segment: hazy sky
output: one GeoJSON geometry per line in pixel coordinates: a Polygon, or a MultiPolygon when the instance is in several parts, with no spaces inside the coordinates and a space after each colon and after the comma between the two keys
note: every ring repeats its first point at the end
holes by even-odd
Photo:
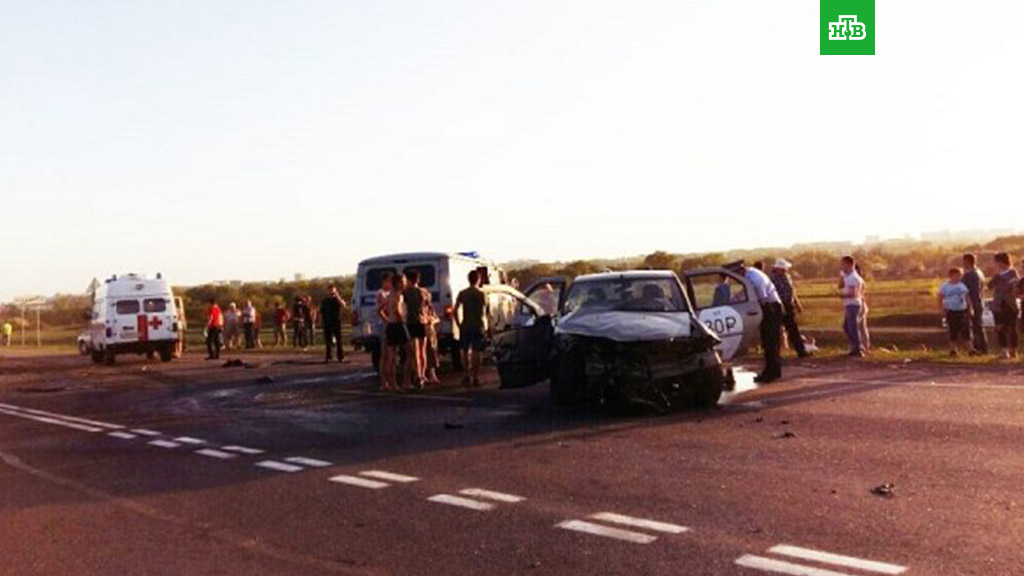
{"type": "Polygon", "coordinates": [[[498,260],[622,256],[664,250],[688,252],[956,228],[1023,227],[1024,51],[1017,26],[1024,20],[1024,2],[877,1],[877,57],[818,56],[818,3],[730,0],[601,2],[593,0],[425,1],[0,0],[0,299],[24,293],[84,290],[91,277],[126,271],[163,272],[177,283],[351,273],[359,259],[376,254],[417,249],[477,250],[498,260]]]}

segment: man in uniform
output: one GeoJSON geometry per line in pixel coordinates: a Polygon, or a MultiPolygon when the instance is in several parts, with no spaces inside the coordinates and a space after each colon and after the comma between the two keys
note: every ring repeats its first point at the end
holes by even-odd
{"type": "Polygon", "coordinates": [[[783,313],[782,301],[776,288],[767,274],[756,268],[748,267],[741,261],[737,267],[738,272],[743,274],[751,284],[762,311],[762,321],[760,327],[761,344],[763,351],[765,365],[762,372],[755,378],[755,382],[766,384],[776,381],[782,377],[781,353],[781,329],[783,313]]]}

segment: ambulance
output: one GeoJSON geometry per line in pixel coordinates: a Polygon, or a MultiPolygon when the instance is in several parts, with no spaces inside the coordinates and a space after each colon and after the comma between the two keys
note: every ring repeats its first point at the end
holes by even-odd
{"type": "Polygon", "coordinates": [[[89,333],[91,359],[96,363],[114,364],[117,354],[144,354],[151,358],[157,355],[166,363],[179,354],[179,344],[184,334],[183,320],[169,283],[159,273],[154,280],[138,274],[128,274],[109,278],[98,287],[94,294],[89,333]]]}

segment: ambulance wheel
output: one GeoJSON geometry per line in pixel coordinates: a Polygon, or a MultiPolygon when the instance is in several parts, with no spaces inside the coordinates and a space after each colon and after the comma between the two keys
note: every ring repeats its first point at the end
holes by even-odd
{"type": "Polygon", "coordinates": [[[163,346],[159,351],[159,357],[162,362],[170,362],[175,356],[175,345],[163,346]]]}
{"type": "Polygon", "coordinates": [[[104,361],[104,356],[103,352],[97,351],[92,351],[90,354],[92,362],[96,364],[102,364],[104,361]]]}
{"type": "Polygon", "coordinates": [[[78,349],[80,354],[84,356],[90,354],[89,345],[85,342],[81,340],[78,344],[78,349]]]}
{"type": "Polygon", "coordinates": [[[109,351],[103,351],[103,360],[105,365],[110,366],[115,365],[116,361],[116,355],[109,351]]]}

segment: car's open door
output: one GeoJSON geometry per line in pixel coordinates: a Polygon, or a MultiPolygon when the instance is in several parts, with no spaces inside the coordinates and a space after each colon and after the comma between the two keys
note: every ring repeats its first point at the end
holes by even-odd
{"type": "Polygon", "coordinates": [[[719,336],[722,341],[718,348],[724,360],[731,360],[744,354],[758,340],[762,313],[750,282],[739,273],[725,268],[707,268],[684,272],[684,280],[689,298],[695,309],[699,320],[719,336]]]}
{"type": "Polygon", "coordinates": [[[500,296],[511,296],[517,300],[517,313],[510,323],[505,326],[503,331],[493,336],[492,352],[498,371],[501,388],[520,388],[534,385],[548,379],[554,336],[552,317],[541,310],[539,306],[511,287],[503,286],[484,287],[485,293],[501,292],[500,296]]]}
{"type": "Polygon", "coordinates": [[[555,316],[561,309],[564,303],[568,286],[568,280],[564,277],[546,277],[538,280],[529,286],[524,293],[526,298],[532,301],[546,314],[550,316],[555,316]]]}

